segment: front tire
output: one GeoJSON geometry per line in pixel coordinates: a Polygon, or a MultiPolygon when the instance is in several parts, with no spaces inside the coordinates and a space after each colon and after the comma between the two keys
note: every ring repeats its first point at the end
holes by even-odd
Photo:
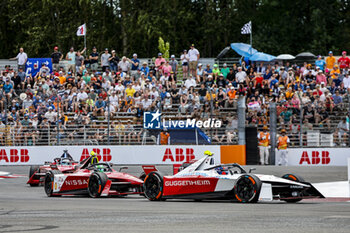
{"type": "Polygon", "coordinates": [[[144,188],[144,193],[146,197],[147,198],[151,201],[160,201],[162,200],[163,190],[163,177],[160,173],[156,172],[151,172],[145,177],[143,186],[144,188]]]}
{"type": "MultiPolygon", "coordinates": [[[[37,172],[40,170],[40,166],[35,165],[31,165],[33,166],[30,166],[29,175],[29,179],[37,172]]],[[[32,187],[36,187],[39,186],[39,182],[38,184],[34,184],[30,183],[29,185],[32,187]]],[[[33,178],[35,177],[36,179],[35,175],[33,178]]]]}
{"type": "MultiPolygon", "coordinates": [[[[293,174],[286,174],[282,176],[282,178],[293,181],[298,182],[305,182],[305,181],[301,176],[293,174]]],[[[302,200],[302,198],[298,198],[296,199],[285,199],[283,200],[287,202],[288,203],[296,203],[302,200]]]]}
{"type": "Polygon", "coordinates": [[[234,188],[234,193],[235,197],[239,202],[244,203],[256,203],[258,200],[262,184],[262,183],[258,177],[254,175],[248,174],[250,175],[243,175],[239,177],[236,181],[234,188]]]}
{"type": "Polygon", "coordinates": [[[49,198],[53,196],[54,182],[54,175],[57,174],[62,174],[62,172],[58,170],[51,170],[46,173],[46,174],[44,182],[44,188],[45,192],[49,198]]]}
{"type": "Polygon", "coordinates": [[[90,175],[88,183],[88,193],[90,197],[95,198],[100,197],[105,186],[108,180],[108,178],[106,174],[101,172],[95,172],[90,175]]]}

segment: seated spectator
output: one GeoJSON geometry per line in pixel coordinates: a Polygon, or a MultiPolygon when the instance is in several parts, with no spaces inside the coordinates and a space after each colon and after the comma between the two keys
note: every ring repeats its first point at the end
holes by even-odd
{"type": "Polygon", "coordinates": [[[184,86],[185,84],[186,89],[189,89],[191,87],[196,87],[196,82],[194,78],[190,75],[188,79],[186,80],[184,86]]]}
{"type": "Polygon", "coordinates": [[[213,67],[212,74],[213,72],[212,76],[213,74],[214,81],[216,81],[220,73],[220,70],[217,64],[214,64],[213,67]]]}
{"type": "Polygon", "coordinates": [[[289,109],[285,109],[280,113],[279,117],[279,121],[280,119],[281,124],[287,125],[290,124],[293,118],[293,115],[291,110],[289,109]]]}
{"type": "Polygon", "coordinates": [[[304,114],[303,118],[308,120],[308,122],[313,123],[315,123],[315,110],[313,109],[311,104],[308,104],[306,108],[304,110],[304,114]]]}
{"type": "Polygon", "coordinates": [[[254,84],[254,88],[256,89],[257,88],[261,88],[263,85],[263,78],[260,73],[258,73],[254,72],[254,78],[253,76],[252,80],[254,84]]]}
{"type": "Polygon", "coordinates": [[[230,83],[235,87],[237,86],[236,80],[235,77],[236,73],[234,71],[232,67],[231,69],[230,67],[229,72],[226,77],[227,82],[230,83]]]}
{"type": "Polygon", "coordinates": [[[150,108],[152,103],[152,100],[148,98],[147,94],[146,97],[145,95],[141,102],[142,108],[143,106],[144,111],[149,111],[150,108]]]}
{"type": "Polygon", "coordinates": [[[330,120],[329,115],[326,110],[325,108],[321,108],[320,111],[318,111],[315,115],[315,123],[321,127],[323,127],[324,124],[327,124],[328,130],[330,130],[330,120]]]}
{"type": "Polygon", "coordinates": [[[224,62],[223,67],[220,71],[220,74],[221,72],[226,80],[227,78],[227,76],[230,71],[229,67],[228,69],[226,62],[225,64],[224,62]]]}
{"type": "Polygon", "coordinates": [[[131,143],[131,139],[135,140],[137,136],[137,134],[134,130],[134,128],[132,124],[131,125],[131,120],[128,120],[127,123],[124,128],[125,133],[124,138],[124,143],[127,143],[127,139],[129,144],[131,143]]]}
{"type": "Polygon", "coordinates": [[[242,71],[242,67],[238,67],[238,72],[236,74],[236,82],[241,83],[241,82],[245,82],[247,85],[246,81],[247,75],[245,71],[242,71]]]}
{"type": "Polygon", "coordinates": [[[118,63],[118,67],[122,70],[120,71],[123,72],[127,74],[128,72],[129,74],[130,67],[130,63],[127,58],[126,56],[123,56],[121,61],[118,63]]]}
{"type": "Polygon", "coordinates": [[[213,73],[213,72],[211,68],[210,69],[210,64],[207,64],[206,67],[205,71],[204,69],[205,74],[209,75],[207,76],[211,75],[212,77],[213,73]]]}
{"type": "Polygon", "coordinates": [[[219,87],[226,88],[226,80],[224,78],[223,74],[219,74],[219,76],[217,80],[216,81],[216,86],[219,87]]]}
{"type": "Polygon", "coordinates": [[[216,100],[220,107],[224,107],[225,106],[226,94],[223,88],[221,87],[219,87],[219,90],[216,96],[216,100]]]}
{"type": "Polygon", "coordinates": [[[214,86],[214,83],[212,75],[208,75],[207,79],[205,81],[205,86],[211,88],[214,86]]]}
{"type": "Polygon", "coordinates": [[[55,125],[57,120],[57,113],[53,111],[53,108],[51,107],[48,108],[49,111],[45,113],[45,118],[47,118],[49,123],[52,125],[55,125]]]}
{"type": "Polygon", "coordinates": [[[188,96],[187,94],[183,94],[180,98],[180,102],[179,113],[184,114],[186,114],[188,107],[189,107],[188,96]]]}
{"type": "Polygon", "coordinates": [[[343,100],[339,93],[339,90],[336,90],[334,95],[332,97],[335,109],[336,108],[342,109],[343,103],[342,105],[343,101],[343,100]]]}
{"type": "Polygon", "coordinates": [[[249,109],[247,110],[255,111],[259,111],[261,110],[261,106],[259,101],[256,99],[254,98],[256,97],[252,97],[250,100],[250,103],[249,101],[247,108],[249,109]]]}
{"type": "Polygon", "coordinates": [[[334,141],[338,143],[339,145],[346,146],[347,138],[348,138],[349,128],[349,124],[346,119],[346,117],[342,117],[344,118],[338,123],[335,133],[334,131],[334,141]]]}
{"type": "Polygon", "coordinates": [[[319,70],[317,75],[316,76],[316,84],[327,83],[327,79],[325,75],[324,75],[322,70],[319,70]]]}
{"type": "Polygon", "coordinates": [[[166,98],[162,101],[162,105],[164,110],[167,110],[172,108],[172,99],[170,93],[166,93],[166,98]]]}
{"type": "Polygon", "coordinates": [[[170,76],[170,72],[172,71],[172,67],[170,66],[169,61],[166,61],[162,68],[162,74],[165,75],[170,76]]]}
{"type": "Polygon", "coordinates": [[[104,116],[104,110],[106,106],[105,102],[102,97],[99,97],[95,104],[95,105],[94,109],[93,114],[95,117],[98,116],[104,116]]]}

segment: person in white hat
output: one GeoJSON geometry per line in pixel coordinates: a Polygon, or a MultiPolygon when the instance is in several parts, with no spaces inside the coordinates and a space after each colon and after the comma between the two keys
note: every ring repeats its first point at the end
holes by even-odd
{"type": "Polygon", "coordinates": [[[169,64],[172,68],[172,70],[176,79],[177,76],[178,68],[178,62],[175,58],[175,55],[171,55],[171,57],[169,63],[169,64]]]}
{"type": "Polygon", "coordinates": [[[221,68],[220,73],[222,73],[226,81],[227,75],[230,71],[230,69],[228,68],[226,63],[224,63],[223,66],[223,68],[221,68]]]}
{"type": "Polygon", "coordinates": [[[164,107],[162,108],[167,109],[171,109],[172,107],[172,99],[170,93],[166,93],[166,97],[163,101],[163,105],[164,107]]]}
{"type": "Polygon", "coordinates": [[[196,79],[198,83],[204,82],[203,81],[204,69],[202,67],[202,63],[199,63],[197,68],[196,75],[196,79]]]}
{"type": "Polygon", "coordinates": [[[131,66],[130,75],[135,77],[136,74],[138,69],[139,69],[140,61],[138,58],[137,54],[135,53],[134,52],[133,57],[132,59],[129,59],[129,61],[131,64],[131,66]]]}

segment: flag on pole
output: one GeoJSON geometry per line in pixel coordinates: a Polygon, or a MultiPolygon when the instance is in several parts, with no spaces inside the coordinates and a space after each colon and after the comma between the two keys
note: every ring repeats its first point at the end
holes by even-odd
{"type": "Polygon", "coordinates": [[[241,29],[241,34],[251,34],[251,21],[250,21],[244,25],[241,29]]]}
{"type": "Polygon", "coordinates": [[[76,34],[78,35],[76,36],[85,36],[86,34],[86,25],[84,24],[80,26],[79,26],[76,34]]]}

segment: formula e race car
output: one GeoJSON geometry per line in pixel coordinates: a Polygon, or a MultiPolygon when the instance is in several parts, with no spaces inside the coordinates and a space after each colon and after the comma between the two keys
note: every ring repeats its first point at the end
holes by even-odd
{"type": "Polygon", "coordinates": [[[80,167],[79,167],[72,173],[62,173],[59,169],[54,169],[47,171],[44,183],[44,188],[47,196],[76,195],[87,195],[94,198],[102,196],[116,196],[123,197],[132,194],[143,194],[143,188],[142,190],[143,181],[137,177],[121,172],[117,172],[112,168],[112,164],[106,163],[99,163],[91,164],[92,155],[90,157],[83,161],[80,167]]]}
{"type": "MultiPolygon", "coordinates": [[[[54,170],[58,170],[62,172],[63,173],[73,173],[77,166],[79,166],[79,162],[72,160],[74,159],[70,156],[66,156],[68,157],[55,158],[53,162],[49,162],[49,161],[45,162],[45,164],[41,166],[38,166],[34,165],[30,166],[29,175],[29,179],[26,183],[33,187],[43,183],[47,171],[54,170]]],[[[65,154],[68,151],[64,151],[65,154]]]]}
{"type": "Polygon", "coordinates": [[[196,200],[211,199],[227,199],[245,203],[250,203],[260,201],[270,201],[274,199],[278,199],[288,202],[297,202],[305,198],[325,198],[312,184],[304,181],[301,177],[291,174],[286,174],[281,178],[271,175],[266,175],[252,174],[247,172],[238,164],[225,164],[215,165],[213,156],[206,156],[192,164],[185,164],[185,166],[180,167],[179,172],[172,176],[164,176],[158,171],[153,171],[147,174],[144,180],[144,193],[147,198],[152,201],[156,201],[170,199],[192,199],[196,200]]]}

